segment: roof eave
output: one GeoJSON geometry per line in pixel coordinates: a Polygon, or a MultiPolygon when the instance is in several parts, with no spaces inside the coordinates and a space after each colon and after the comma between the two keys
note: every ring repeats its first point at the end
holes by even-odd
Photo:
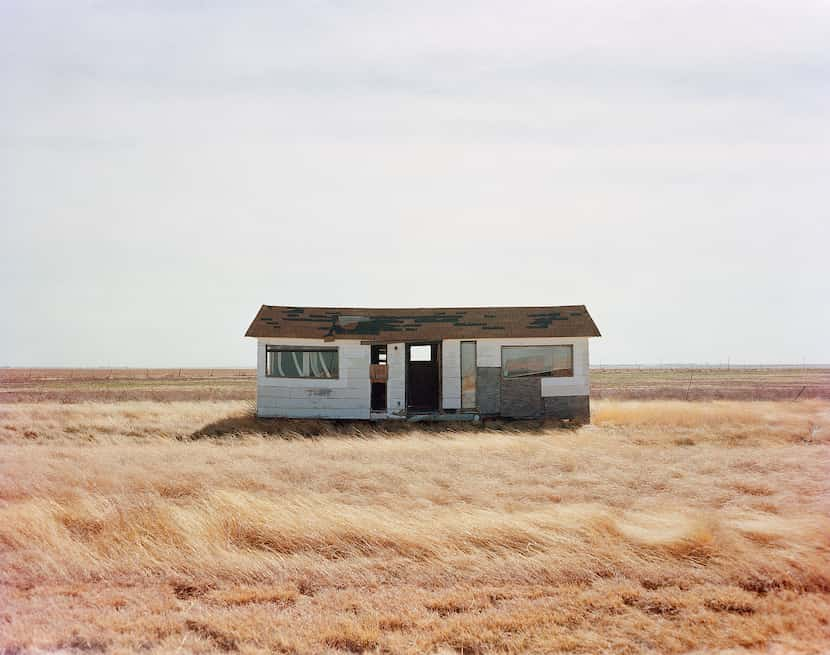
{"type": "Polygon", "coordinates": [[[601,337],[602,335],[593,319],[593,318],[585,305],[581,305],[582,308],[590,321],[594,333],[586,336],[591,337],[601,337]]]}
{"type": "Polygon", "coordinates": [[[256,324],[264,310],[266,306],[263,304],[250,324],[244,336],[249,337],[259,338],[259,335],[255,334],[254,328],[256,324]]]}

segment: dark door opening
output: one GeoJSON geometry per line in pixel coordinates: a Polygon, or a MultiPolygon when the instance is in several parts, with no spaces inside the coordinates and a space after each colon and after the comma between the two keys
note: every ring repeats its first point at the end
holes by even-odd
{"type": "Polygon", "coordinates": [[[439,410],[440,384],[439,353],[440,349],[440,343],[428,343],[424,344],[406,344],[407,382],[406,386],[407,408],[408,412],[433,412],[439,410]]]}
{"type": "Polygon", "coordinates": [[[387,362],[387,346],[384,344],[371,346],[371,366],[370,370],[371,384],[371,411],[383,412],[387,410],[387,379],[388,375],[387,362]]]}

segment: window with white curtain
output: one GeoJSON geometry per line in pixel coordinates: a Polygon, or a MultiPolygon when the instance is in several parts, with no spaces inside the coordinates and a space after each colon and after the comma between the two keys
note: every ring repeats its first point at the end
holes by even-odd
{"type": "Polygon", "coordinates": [[[292,378],[335,379],[339,377],[339,360],[337,348],[297,348],[273,346],[266,346],[266,377],[292,378]]]}

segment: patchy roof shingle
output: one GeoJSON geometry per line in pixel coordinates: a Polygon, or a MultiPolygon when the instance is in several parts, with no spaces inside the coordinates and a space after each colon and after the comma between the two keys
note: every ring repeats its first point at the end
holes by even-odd
{"type": "Polygon", "coordinates": [[[293,307],[263,305],[246,332],[249,337],[318,338],[356,339],[383,342],[506,337],[592,337],[601,335],[585,306],[531,307],[427,308],[412,309],[293,307]]]}

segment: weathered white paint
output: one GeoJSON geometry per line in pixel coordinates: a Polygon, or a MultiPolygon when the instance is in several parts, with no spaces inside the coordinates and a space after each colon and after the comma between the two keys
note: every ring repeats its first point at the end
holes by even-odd
{"type": "Polygon", "coordinates": [[[590,391],[588,337],[565,338],[547,337],[534,338],[484,339],[477,340],[477,366],[501,367],[501,346],[542,345],[573,345],[574,357],[574,377],[542,377],[541,382],[541,393],[542,397],[553,396],[576,396],[589,395],[590,391]]]}
{"type": "MultiPolygon", "coordinates": [[[[257,415],[265,417],[279,416],[302,418],[343,418],[366,419],[380,415],[370,411],[371,385],[369,375],[370,347],[355,340],[289,339],[259,338],[258,343],[257,372],[257,415]],[[339,357],[339,378],[334,380],[316,379],[272,378],[265,376],[265,345],[338,347],[339,357]]],[[[541,378],[541,396],[582,396],[590,393],[588,338],[543,338],[477,339],[477,366],[501,367],[501,346],[532,345],[574,345],[574,376],[567,378],[541,378]]],[[[460,340],[443,340],[441,361],[442,407],[446,409],[459,409],[461,405],[460,355],[460,340]]],[[[387,353],[388,374],[387,391],[387,412],[390,417],[405,415],[405,343],[388,344],[387,353]]]]}
{"type": "Polygon", "coordinates": [[[387,395],[387,404],[389,416],[403,415],[406,411],[405,400],[405,343],[387,344],[387,364],[388,368],[387,395]]]}
{"type": "Polygon", "coordinates": [[[442,354],[441,382],[442,388],[442,404],[444,409],[459,409],[461,405],[460,353],[460,340],[443,340],[441,348],[442,354]]]}
{"type": "Polygon", "coordinates": [[[287,339],[259,338],[258,343],[257,372],[257,415],[265,417],[279,416],[301,418],[345,418],[368,419],[370,411],[370,380],[369,375],[370,347],[355,340],[338,340],[326,342],[321,339],[287,339]],[[338,347],[339,377],[335,379],[306,379],[265,377],[265,351],[266,345],[338,347]]]}

